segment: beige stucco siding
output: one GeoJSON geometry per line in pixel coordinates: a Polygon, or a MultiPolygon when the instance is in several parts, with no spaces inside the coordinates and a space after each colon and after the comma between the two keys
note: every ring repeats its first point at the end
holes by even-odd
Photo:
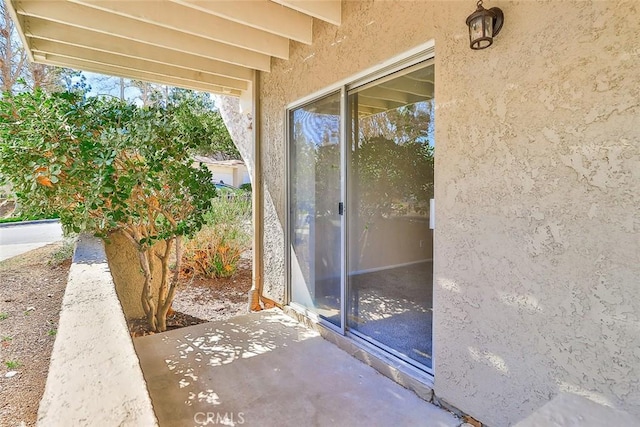
{"type": "Polygon", "coordinates": [[[494,425],[506,425],[522,417],[561,390],[579,392],[640,415],[640,281],[640,50],[637,43],[640,32],[640,9],[637,2],[552,2],[543,5],[527,2],[517,4],[501,3],[508,18],[494,48],[475,53],[456,41],[455,24],[465,15],[453,4],[441,19],[447,32],[437,40],[436,193],[437,207],[435,309],[436,393],[494,425]]]}
{"type": "Polygon", "coordinates": [[[285,212],[285,110],[287,105],[337,82],[371,67],[434,38],[433,17],[434,3],[403,1],[396,2],[364,1],[344,1],[342,5],[342,25],[339,27],[314,19],[313,45],[309,46],[298,43],[291,43],[290,59],[286,61],[273,59],[271,73],[261,73],[261,121],[264,177],[267,193],[265,199],[271,198],[276,211],[268,212],[268,205],[265,206],[265,244],[274,252],[264,251],[267,259],[265,271],[264,294],[275,301],[284,301],[284,258],[282,226],[285,212]]]}
{"type": "Polygon", "coordinates": [[[285,105],[427,41],[435,39],[436,85],[436,208],[434,309],[435,395],[490,425],[505,426],[520,420],[561,391],[576,392],[640,416],[640,137],[640,7],[636,1],[518,2],[494,1],[484,6],[500,6],[505,14],[505,26],[491,49],[470,51],[464,19],[473,11],[474,2],[343,2],[343,26],[337,27],[315,21],[313,46],[292,43],[290,61],[274,60],[272,73],[261,73],[261,121],[264,180],[275,210],[265,213],[265,295],[280,302],[284,297],[284,254],[282,226],[285,212],[285,105]]]}

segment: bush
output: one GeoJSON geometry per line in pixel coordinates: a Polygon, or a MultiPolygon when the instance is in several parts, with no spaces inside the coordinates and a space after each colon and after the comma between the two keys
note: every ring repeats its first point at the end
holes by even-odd
{"type": "Polygon", "coordinates": [[[250,183],[244,183],[246,184],[241,184],[239,188],[242,190],[249,192],[253,191],[250,183]]]}
{"type": "Polygon", "coordinates": [[[77,240],[77,235],[70,235],[65,237],[62,245],[60,249],[53,253],[48,264],[56,266],[61,264],[65,261],[72,259],[74,252],[75,248],[75,244],[77,240]]]}
{"type": "Polygon", "coordinates": [[[242,253],[251,247],[251,204],[249,200],[242,198],[229,198],[220,197],[213,200],[211,210],[204,215],[205,224],[199,232],[191,239],[187,241],[184,248],[183,265],[183,273],[189,275],[196,274],[212,278],[227,278],[233,276],[237,270],[242,253]]]}
{"type": "Polygon", "coordinates": [[[174,297],[180,268],[172,275],[169,268],[170,248],[174,246],[177,254],[181,253],[183,239],[199,230],[204,221],[202,213],[207,211],[216,192],[207,168],[194,169],[190,154],[202,138],[198,125],[201,116],[185,103],[141,108],[110,98],[87,98],[75,93],[46,94],[37,89],[35,92],[0,98],[0,184],[10,182],[23,212],[40,215],[59,214],[65,232],[89,232],[104,237],[117,230],[122,231],[138,251],[137,261],[144,277],[140,301],[151,330],[157,332],[166,331],[166,317],[174,297]],[[151,272],[151,261],[157,257],[160,262],[160,271],[151,272]],[[163,241],[165,249],[162,254],[154,251],[152,246],[163,241]],[[156,290],[152,285],[153,275],[159,278],[159,286],[156,290]]]}

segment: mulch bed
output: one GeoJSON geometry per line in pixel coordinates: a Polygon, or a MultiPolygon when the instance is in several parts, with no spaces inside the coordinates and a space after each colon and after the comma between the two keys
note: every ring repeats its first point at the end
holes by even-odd
{"type": "MultiPolygon", "coordinates": [[[[252,273],[250,260],[245,260],[240,266],[232,278],[210,278],[199,276],[188,278],[183,278],[182,283],[177,289],[173,305],[174,312],[167,317],[167,331],[217,320],[223,320],[238,315],[246,313],[248,305],[248,293],[252,283],[252,273]]],[[[155,334],[149,329],[146,318],[128,319],[129,330],[132,338],[155,334]]]]}
{"type": "MultiPolygon", "coordinates": [[[[179,312],[173,312],[173,314],[167,317],[167,331],[208,322],[205,320],[179,312]]],[[[129,319],[128,322],[129,330],[132,337],[137,337],[156,334],[150,330],[146,318],[139,318],[137,319],[129,319]]]]}

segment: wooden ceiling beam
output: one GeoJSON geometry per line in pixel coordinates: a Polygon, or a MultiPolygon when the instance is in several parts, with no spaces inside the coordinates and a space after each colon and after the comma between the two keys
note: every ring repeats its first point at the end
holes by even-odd
{"type": "Polygon", "coordinates": [[[190,54],[162,48],[138,42],[123,39],[100,33],[94,33],[88,30],[68,27],[55,23],[51,23],[38,32],[30,31],[28,39],[30,44],[38,40],[45,40],[64,45],[75,46],[128,57],[146,60],[162,64],[173,65],[178,64],[180,67],[222,76],[248,81],[252,81],[252,69],[190,54]]]}
{"type": "Polygon", "coordinates": [[[289,59],[289,39],[208,14],[171,2],[163,2],[161,6],[150,6],[148,1],[134,0],[125,1],[103,0],[70,0],[77,3],[164,28],[174,30],[256,52],[284,59],[289,59]]]}
{"type": "Polygon", "coordinates": [[[373,86],[375,87],[368,88],[358,93],[367,97],[390,101],[399,102],[406,105],[426,100],[425,98],[420,96],[409,93],[387,88],[380,86],[373,86]]]}
{"type": "Polygon", "coordinates": [[[236,89],[232,89],[219,86],[172,77],[168,77],[147,72],[138,71],[111,66],[107,66],[86,61],[67,58],[54,55],[45,55],[45,57],[38,60],[38,62],[43,64],[71,68],[79,70],[119,77],[127,78],[189,89],[213,93],[237,96],[241,96],[241,91],[236,89]]]}
{"type": "Polygon", "coordinates": [[[165,48],[189,53],[263,71],[270,71],[270,56],[239,48],[172,30],[145,23],[81,5],[63,1],[56,2],[53,8],[48,2],[31,0],[19,2],[16,9],[18,14],[31,17],[25,29],[25,33],[44,31],[51,21],[71,27],[80,28],[103,34],[113,35],[123,39],[141,42],[165,48]]]}
{"type": "Polygon", "coordinates": [[[244,25],[310,45],[312,41],[312,33],[313,17],[267,0],[259,0],[249,1],[237,0],[233,1],[227,0],[210,1],[202,0],[170,0],[178,3],[244,25]]]}
{"type": "Polygon", "coordinates": [[[129,58],[115,54],[102,52],[69,45],[60,44],[44,40],[33,40],[31,44],[34,53],[45,54],[47,57],[51,55],[90,62],[101,65],[118,67],[124,70],[130,69],[135,71],[146,72],[161,76],[172,77],[218,86],[241,90],[245,90],[249,87],[247,81],[218,76],[199,71],[191,70],[169,65],[152,62],[146,60],[129,58]]]}
{"type": "Polygon", "coordinates": [[[379,86],[384,88],[406,93],[420,97],[424,100],[432,99],[434,95],[434,86],[432,83],[412,81],[410,79],[399,78],[379,84],[379,86]]]}
{"type": "Polygon", "coordinates": [[[385,111],[395,109],[403,106],[404,104],[400,102],[389,101],[381,99],[368,97],[360,93],[357,100],[359,107],[362,106],[385,110],[385,111]]]}
{"type": "Polygon", "coordinates": [[[277,3],[326,22],[336,25],[341,25],[341,0],[272,0],[277,3]]]}

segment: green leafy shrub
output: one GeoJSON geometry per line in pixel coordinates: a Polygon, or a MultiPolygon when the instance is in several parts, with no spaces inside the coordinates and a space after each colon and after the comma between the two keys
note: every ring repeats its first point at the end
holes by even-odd
{"type": "Polygon", "coordinates": [[[195,274],[207,277],[225,278],[233,276],[237,270],[242,253],[251,247],[251,204],[249,200],[240,197],[232,198],[219,197],[213,200],[211,210],[204,216],[205,224],[199,232],[191,239],[186,242],[183,260],[183,272],[188,275],[195,274]]]}
{"type": "Polygon", "coordinates": [[[104,237],[117,230],[122,231],[139,252],[137,259],[144,276],[141,303],[151,330],[161,332],[166,330],[166,317],[174,297],[179,274],[169,272],[169,261],[172,247],[181,261],[182,237],[192,235],[204,224],[203,213],[208,211],[215,192],[208,169],[193,169],[190,153],[197,145],[202,132],[194,127],[199,117],[187,103],[141,108],[110,98],[87,98],[75,93],[46,94],[40,91],[12,96],[6,94],[0,101],[0,182],[10,182],[20,203],[26,211],[43,215],[58,213],[65,232],[88,232],[104,237]],[[158,292],[152,289],[151,258],[158,256],[162,270],[153,274],[162,277],[158,292]],[[165,242],[163,253],[154,252],[153,245],[159,242],[165,242]]]}

